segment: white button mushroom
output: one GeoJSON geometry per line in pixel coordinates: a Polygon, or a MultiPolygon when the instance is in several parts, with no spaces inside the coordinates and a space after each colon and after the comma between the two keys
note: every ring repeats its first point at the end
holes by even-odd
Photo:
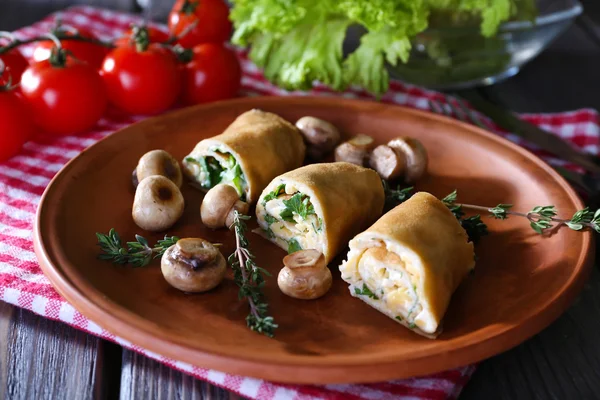
{"type": "Polygon", "coordinates": [[[363,167],[370,152],[374,146],[374,139],[367,135],[360,134],[343,143],[336,147],[335,152],[335,161],[340,162],[340,161],[352,163],[363,167]]]}
{"type": "Polygon", "coordinates": [[[218,249],[211,243],[201,238],[185,238],[179,240],[176,244],[168,248],[163,255],[161,259],[161,271],[166,281],[172,286],[184,292],[192,293],[205,292],[215,288],[223,280],[226,270],[227,265],[224,257],[218,249]]]}
{"type": "Polygon", "coordinates": [[[408,137],[400,137],[390,141],[388,144],[389,147],[397,151],[399,154],[402,153],[406,161],[403,180],[408,184],[413,184],[426,173],[428,165],[428,155],[426,149],[420,141],[414,138],[408,137]]]}
{"type": "Polygon", "coordinates": [[[373,169],[384,179],[389,180],[394,180],[404,175],[405,171],[406,160],[403,152],[394,149],[386,145],[378,145],[371,153],[369,159],[369,166],[373,169]]]}
{"type": "Polygon", "coordinates": [[[300,299],[315,299],[323,296],[331,288],[332,282],[332,276],[331,272],[325,263],[325,259],[322,253],[316,250],[310,249],[298,251],[286,256],[283,260],[285,266],[280,272],[278,276],[278,285],[281,291],[288,296],[300,299]]]}
{"type": "Polygon", "coordinates": [[[233,224],[234,210],[242,214],[247,214],[249,209],[249,204],[240,200],[235,188],[226,184],[218,184],[209,190],[205,195],[200,208],[201,217],[203,224],[210,228],[215,229],[226,227],[228,228],[233,224]]]}
{"type": "Polygon", "coordinates": [[[164,176],[156,175],[141,180],[137,188],[134,199],[132,214],[135,223],[141,228],[148,231],[159,232],[168,229],[176,223],[183,213],[184,209],[184,199],[178,187],[170,180],[164,176]]]}
{"type": "Polygon", "coordinates": [[[163,176],[171,180],[176,186],[180,188],[183,180],[180,166],[177,160],[169,153],[163,150],[153,150],[144,154],[139,160],[137,165],[132,174],[132,181],[135,188],[144,179],[150,176],[159,175],[163,176]]]}
{"type": "Polygon", "coordinates": [[[302,133],[307,144],[307,154],[314,159],[320,159],[333,150],[340,141],[341,136],[338,130],[333,124],[318,118],[309,116],[306,116],[299,119],[295,125],[302,133]]]}

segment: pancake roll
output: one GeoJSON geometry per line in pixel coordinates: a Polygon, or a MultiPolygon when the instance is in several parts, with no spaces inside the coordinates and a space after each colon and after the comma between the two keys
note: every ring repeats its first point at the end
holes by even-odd
{"type": "Polygon", "coordinates": [[[437,197],[425,192],[419,192],[381,217],[370,228],[351,239],[347,259],[339,267],[343,280],[349,284],[350,293],[397,322],[426,337],[435,338],[441,333],[443,319],[452,295],[462,281],[474,267],[475,257],[473,246],[465,231],[450,210],[437,197]]]}
{"type": "Polygon", "coordinates": [[[256,214],[258,223],[264,236],[290,253],[298,250],[313,249],[320,251],[328,264],[345,247],[351,238],[374,222],[382,214],[384,203],[384,189],[378,174],[373,170],[345,162],[312,164],[290,171],[275,178],[263,191],[256,206],[256,214]]]}
{"type": "Polygon", "coordinates": [[[200,141],[182,162],[184,174],[201,188],[206,191],[220,183],[228,184],[234,187],[243,201],[253,204],[267,184],[278,175],[301,166],[305,156],[306,149],[301,132],[292,124],[275,114],[254,109],[240,115],[219,135],[200,141]]]}

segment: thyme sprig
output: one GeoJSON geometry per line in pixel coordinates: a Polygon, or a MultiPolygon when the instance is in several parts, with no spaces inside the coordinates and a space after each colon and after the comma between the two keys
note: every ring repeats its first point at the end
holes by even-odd
{"type": "Polygon", "coordinates": [[[126,247],[123,247],[121,239],[113,227],[108,234],[95,233],[102,253],[97,256],[102,260],[109,260],[116,264],[130,264],[135,268],[146,266],[154,259],[162,256],[166,250],[180,239],[175,236],[166,236],[151,247],[146,239],[139,235],[135,235],[136,241],[126,243],[126,247]]]}
{"type": "MultiPolygon", "coordinates": [[[[464,208],[482,212],[495,219],[503,220],[511,216],[525,217],[529,222],[532,229],[539,234],[543,234],[549,230],[557,228],[563,225],[575,231],[579,231],[589,228],[600,233],[600,210],[592,211],[587,207],[574,213],[570,219],[557,218],[558,211],[554,205],[536,206],[527,212],[512,211],[513,204],[499,204],[494,207],[488,207],[461,203],[457,202],[458,196],[456,189],[441,200],[456,217],[467,232],[470,241],[476,242],[483,236],[488,234],[487,226],[481,219],[481,215],[479,214],[465,218],[464,208]]],[[[386,192],[386,203],[398,205],[412,196],[412,188],[400,189],[392,189],[384,182],[384,188],[386,192]]]]}
{"type": "Polygon", "coordinates": [[[268,316],[268,305],[264,300],[264,296],[262,292],[265,282],[263,275],[271,276],[266,270],[257,266],[253,256],[248,247],[248,241],[245,235],[247,230],[247,227],[244,221],[250,219],[250,216],[244,215],[234,211],[234,220],[232,226],[235,232],[236,246],[236,250],[228,257],[228,261],[234,272],[234,280],[240,289],[238,295],[239,300],[246,298],[250,308],[250,312],[246,318],[247,326],[252,330],[263,334],[272,338],[275,330],[278,326],[275,322],[272,316],[268,316]]]}

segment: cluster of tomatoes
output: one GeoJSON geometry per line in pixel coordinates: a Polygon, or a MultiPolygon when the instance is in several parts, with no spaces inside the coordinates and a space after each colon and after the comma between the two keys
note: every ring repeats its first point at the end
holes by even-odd
{"type": "Polygon", "coordinates": [[[169,34],[151,27],[134,26],[123,36],[110,43],[101,42],[85,29],[76,30],[60,25],[53,30],[52,34],[37,41],[31,60],[26,60],[16,47],[17,42],[9,42],[0,47],[0,162],[18,153],[22,146],[37,130],[47,135],[65,135],[81,133],[94,127],[110,105],[126,113],[134,115],[155,115],[178,105],[192,105],[235,97],[240,87],[241,69],[235,53],[225,46],[232,29],[228,16],[229,10],[223,0],[177,0],[169,17],[169,34]]]}

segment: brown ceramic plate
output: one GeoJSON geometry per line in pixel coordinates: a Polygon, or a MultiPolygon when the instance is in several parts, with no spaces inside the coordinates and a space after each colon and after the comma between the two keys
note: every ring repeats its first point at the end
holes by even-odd
{"type": "MultiPolygon", "coordinates": [[[[504,221],[485,220],[492,232],[475,247],[479,258],[475,272],[455,293],[446,316],[443,334],[435,341],[418,336],[351,296],[336,267],[344,254],[330,266],[334,272],[334,287],[323,299],[307,302],[286,297],[277,289],[276,278],[286,252],[254,234],[249,233],[258,264],[273,273],[265,288],[272,314],[280,326],[273,340],[249,330],[245,324],[247,305],[237,301],[237,288],[229,276],[215,291],[200,295],[186,295],[170,287],[162,277],[158,261],[145,268],[133,269],[97,260],[96,232],[105,232],[114,227],[126,241],[139,232],[153,241],[163,236],[140,231],[130,218],[134,192],[129,177],[140,156],[151,149],[163,148],[181,160],[199,140],[218,134],[238,115],[254,107],[274,112],[292,121],[306,114],[330,120],[347,134],[368,133],[382,143],[400,134],[418,137],[430,152],[430,175],[417,186],[440,197],[457,188],[462,202],[484,205],[512,202],[517,210],[529,210],[532,206],[554,204],[565,218],[584,205],[561,177],[534,155],[490,133],[444,117],[395,106],[335,98],[244,98],[242,99],[183,110],[137,123],[95,144],[65,166],[48,187],[39,206],[35,236],[36,253],[44,271],[59,292],[83,314],[112,333],[153,352],[202,367],[281,382],[314,383],[369,382],[427,374],[475,362],[511,348],[543,329],[564,311],[582,287],[590,269],[592,257],[592,234],[564,229],[545,239],[534,233],[523,218],[514,218],[504,221]]],[[[222,244],[223,255],[231,254],[234,239],[228,231],[211,232],[202,226],[198,212],[202,194],[191,187],[183,187],[186,204],[185,216],[167,233],[182,236],[200,236],[222,244]]]]}

